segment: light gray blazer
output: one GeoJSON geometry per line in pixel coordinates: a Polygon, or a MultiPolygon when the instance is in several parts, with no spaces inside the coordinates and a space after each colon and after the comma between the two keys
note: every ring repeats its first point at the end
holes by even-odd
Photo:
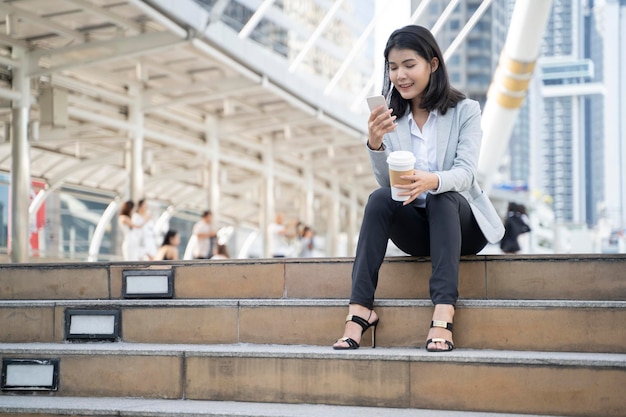
{"type": "MultiPolygon", "coordinates": [[[[432,194],[453,191],[458,192],[468,200],[473,214],[484,235],[490,243],[497,243],[503,237],[504,227],[501,219],[487,196],[479,186],[476,179],[476,174],[482,136],[480,107],[478,102],[468,99],[464,99],[453,108],[448,109],[445,115],[438,114],[437,119],[437,173],[440,178],[440,188],[432,194]]],[[[392,132],[385,135],[383,140],[385,151],[374,151],[367,147],[373,171],[379,185],[383,187],[389,187],[389,174],[386,159],[390,152],[401,150],[413,152],[407,109],[406,115],[397,119],[397,128],[392,132]]]]}

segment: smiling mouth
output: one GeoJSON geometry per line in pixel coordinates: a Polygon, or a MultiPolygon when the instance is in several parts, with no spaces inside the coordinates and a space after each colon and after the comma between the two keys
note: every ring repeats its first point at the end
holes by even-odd
{"type": "Polygon", "coordinates": [[[398,86],[402,89],[405,89],[410,87],[414,84],[412,83],[410,84],[403,84],[398,86]]]}

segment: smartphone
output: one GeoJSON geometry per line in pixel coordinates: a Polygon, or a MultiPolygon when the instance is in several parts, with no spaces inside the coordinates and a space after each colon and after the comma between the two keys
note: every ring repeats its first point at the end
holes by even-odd
{"type": "Polygon", "coordinates": [[[387,110],[388,108],[386,100],[383,95],[376,95],[378,96],[373,96],[366,99],[371,113],[371,111],[372,111],[379,106],[382,105],[384,106],[384,110],[387,110]]]}

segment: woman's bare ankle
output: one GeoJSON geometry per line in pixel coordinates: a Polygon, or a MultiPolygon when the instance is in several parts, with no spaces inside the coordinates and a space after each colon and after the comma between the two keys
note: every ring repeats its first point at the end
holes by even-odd
{"type": "Polygon", "coordinates": [[[369,308],[359,304],[349,304],[349,313],[347,314],[358,316],[366,320],[367,321],[371,322],[376,319],[376,315],[373,310],[369,308]]]}
{"type": "Polygon", "coordinates": [[[440,320],[452,323],[455,311],[455,306],[451,304],[436,304],[434,310],[434,311],[432,316],[433,320],[440,320]]]}

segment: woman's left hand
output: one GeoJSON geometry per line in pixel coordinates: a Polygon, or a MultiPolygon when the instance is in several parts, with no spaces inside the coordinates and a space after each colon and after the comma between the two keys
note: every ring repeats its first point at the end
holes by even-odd
{"type": "Polygon", "coordinates": [[[421,194],[429,190],[436,190],[439,186],[439,177],[433,173],[425,171],[415,170],[413,174],[399,177],[404,180],[410,180],[412,183],[403,185],[399,184],[393,186],[403,190],[397,195],[404,196],[409,196],[408,200],[404,201],[403,205],[409,204],[417,198],[421,194]]]}

